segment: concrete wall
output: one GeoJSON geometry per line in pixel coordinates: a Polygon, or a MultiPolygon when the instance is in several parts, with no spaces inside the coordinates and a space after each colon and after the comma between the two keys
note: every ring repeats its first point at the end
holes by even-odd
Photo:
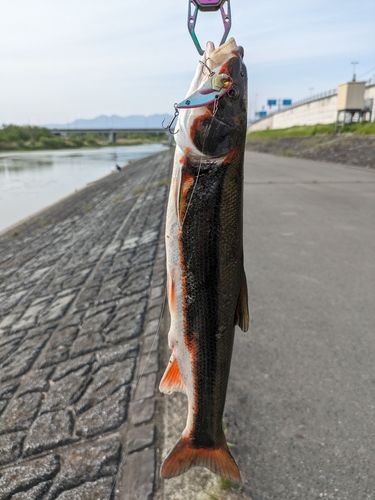
{"type": "MultiPolygon", "coordinates": [[[[316,99],[309,102],[287,108],[287,109],[272,114],[256,121],[251,124],[248,129],[249,132],[271,129],[281,129],[294,126],[324,124],[330,124],[336,122],[337,108],[337,94],[325,97],[316,99]]],[[[375,85],[365,88],[365,99],[374,98],[374,109],[375,105],[375,85]]],[[[375,117],[375,111],[373,108],[372,121],[375,117]]]]}

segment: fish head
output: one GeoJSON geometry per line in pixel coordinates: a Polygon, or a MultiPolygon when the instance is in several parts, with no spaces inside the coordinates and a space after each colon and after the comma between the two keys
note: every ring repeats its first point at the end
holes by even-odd
{"type": "Polygon", "coordinates": [[[176,129],[180,130],[175,137],[177,145],[184,150],[188,150],[190,155],[212,157],[216,158],[223,157],[237,149],[245,140],[247,125],[247,74],[246,67],[243,61],[243,48],[236,45],[236,41],[232,38],[216,50],[212,42],[208,42],[207,47],[188,92],[187,97],[202,88],[210,77],[210,72],[215,72],[216,75],[227,75],[231,80],[230,89],[215,102],[197,108],[181,109],[176,129]]]}

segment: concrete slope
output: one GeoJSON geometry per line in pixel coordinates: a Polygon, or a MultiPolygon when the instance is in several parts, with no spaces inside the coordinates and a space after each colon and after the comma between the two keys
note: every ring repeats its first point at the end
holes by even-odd
{"type": "Polygon", "coordinates": [[[76,500],[132,500],[151,498],[155,488],[158,433],[155,426],[156,404],[155,395],[158,367],[158,327],[164,301],[165,261],[163,220],[173,151],[168,151],[130,164],[119,173],[112,173],[0,236],[0,500],[76,500]]]}

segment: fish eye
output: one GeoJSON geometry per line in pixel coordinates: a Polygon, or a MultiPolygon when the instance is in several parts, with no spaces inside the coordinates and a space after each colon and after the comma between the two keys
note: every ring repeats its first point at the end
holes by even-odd
{"type": "Polygon", "coordinates": [[[239,96],[239,92],[237,88],[236,87],[232,87],[228,92],[228,96],[232,99],[237,99],[239,96]]]}

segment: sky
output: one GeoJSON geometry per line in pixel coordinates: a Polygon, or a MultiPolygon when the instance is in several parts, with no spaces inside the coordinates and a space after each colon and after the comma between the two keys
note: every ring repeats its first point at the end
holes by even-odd
{"type": "MultiPolygon", "coordinates": [[[[126,116],[136,114],[173,113],[173,103],[183,100],[200,58],[186,28],[188,0],[63,0],[13,0],[2,2],[0,17],[0,124],[27,124],[68,123],[80,118],[93,118],[101,114],[126,116]]],[[[356,72],[358,79],[375,81],[375,0],[231,0],[232,26],[230,34],[245,51],[249,88],[249,117],[266,105],[267,99],[290,99],[294,101],[335,88],[338,84],[352,79],[352,61],[357,61],[356,72]]],[[[221,18],[218,13],[199,13],[196,30],[202,46],[209,40],[219,43],[223,30],[221,18]]]]}

